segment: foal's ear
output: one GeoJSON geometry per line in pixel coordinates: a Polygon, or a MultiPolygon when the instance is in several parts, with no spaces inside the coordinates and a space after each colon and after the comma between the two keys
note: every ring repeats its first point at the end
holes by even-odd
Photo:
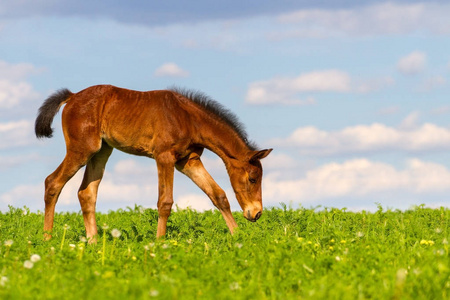
{"type": "Polygon", "coordinates": [[[262,159],[266,157],[270,154],[273,149],[263,149],[265,150],[254,151],[254,152],[251,156],[250,161],[253,161],[262,159]]]}

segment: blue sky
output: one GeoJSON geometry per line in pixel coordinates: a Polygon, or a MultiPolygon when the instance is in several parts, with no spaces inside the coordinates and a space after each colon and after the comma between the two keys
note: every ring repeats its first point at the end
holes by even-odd
{"type": "MultiPolygon", "coordinates": [[[[153,3],[141,1],[44,1],[18,1],[0,5],[0,210],[7,210],[9,205],[20,207],[25,205],[33,210],[43,210],[43,181],[61,162],[66,152],[58,114],[54,122],[55,136],[51,139],[37,141],[32,130],[37,109],[52,92],[64,86],[75,92],[92,85],[105,83],[138,90],[163,89],[174,85],[203,91],[235,112],[246,126],[249,136],[262,148],[275,148],[264,161],[263,201],[266,206],[277,206],[281,202],[297,207],[346,207],[353,210],[375,210],[379,202],[383,207],[405,209],[422,204],[432,207],[450,206],[450,103],[448,97],[450,90],[450,4],[445,1],[358,1],[246,1],[228,1],[224,5],[207,1],[168,1],[153,3]]],[[[150,159],[123,154],[116,150],[110,159],[99,192],[98,209],[103,211],[131,206],[157,207],[156,164],[150,159]]],[[[175,203],[181,207],[190,206],[199,210],[213,208],[206,196],[186,178],[178,173],[175,179],[175,203]]],[[[214,154],[206,153],[203,158],[207,169],[226,191],[233,209],[239,210],[222,163],[214,154]]],[[[76,193],[82,174],[82,170],[66,185],[56,210],[79,211],[76,193]]]]}

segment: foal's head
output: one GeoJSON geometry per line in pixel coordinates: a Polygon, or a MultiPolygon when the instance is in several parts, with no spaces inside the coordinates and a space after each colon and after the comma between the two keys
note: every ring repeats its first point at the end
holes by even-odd
{"type": "Polygon", "coordinates": [[[265,149],[267,150],[253,151],[249,154],[248,158],[243,161],[236,160],[232,162],[232,167],[229,171],[231,183],[239,203],[244,213],[244,217],[248,220],[254,222],[259,219],[262,213],[262,189],[261,187],[263,170],[260,160],[266,157],[273,149],[265,149]]]}

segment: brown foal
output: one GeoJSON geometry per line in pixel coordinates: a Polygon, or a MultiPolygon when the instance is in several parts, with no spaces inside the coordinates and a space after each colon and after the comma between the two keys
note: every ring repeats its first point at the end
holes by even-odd
{"type": "Polygon", "coordinates": [[[95,211],[98,187],[103,176],[107,161],[114,147],[129,154],[151,157],[156,160],[158,175],[158,217],[157,237],[165,236],[167,220],[170,214],[173,202],[173,181],[175,168],[186,175],[206,193],[216,207],[220,210],[231,233],[238,226],[231,213],[229,203],[225,193],[205,169],[200,159],[202,152],[206,148],[217,154],[223,161],[227,169],[234,192],[246,219],[255,222],[262,214],[262,196],[261,191],[262,169],[260,160],[268,155],[273,149],[259,150],[247,140],[245,131],[235,116],[216,102],[201,93],[183,90],[165,90],[142,92],[124,89],[108,85],[100,85],[90,87],[75,94],[66,89],[59,90],[48,98],[41,107],[35,124],[35,131],[38,138],[51,137],[53,132],[51,125],[54,117],[64,103],[62,115],[62,127],[67,149],[65,158],[56,170],[45,179],[45,210],[44,233],[46,239],[51,238],[56,203],[62,189],[66,183],[81,167],[86,166],[83,180],[78,192],[79,199],[83,215],[87,237],[94,241],[97,234],[95,211]]]}

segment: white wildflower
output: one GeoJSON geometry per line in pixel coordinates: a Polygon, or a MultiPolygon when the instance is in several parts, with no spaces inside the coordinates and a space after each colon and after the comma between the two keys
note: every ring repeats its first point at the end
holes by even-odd
{"type": "Polygon", "coordinates": [[[12,246],[13,242],[13,240],[6,240],[4,243],[5,246],[10,247],[12,246]]]}
{"type": "Polygon", "coordinates": [[[397,284],[403,285],[402,284],[405,282],[407,274],[408,273],[407,270],[403,269],[399,269],[396,274],[396,278],[397,284]]]}
{"type": "Polygon", "coordinates": [[[117,229],[113,229],[111,232],[112,237],[115,238],[119,238],[121,236],[121,232],[117,229]]]}
{"type": "Polygon", "coordinates": [[[29,269],[33,268],[34,264],[32,261],[28,260],[27,259],[24,263],[24,267],[28,269],[29,269]]]}
{"type": "Polygon", "coordinates": [[[34,255],[31,255],[30,260],[31,262],[35,263],[41,260],[41,259],[40,255],[36,254],[32,254],[34,255]]]}
{"type": "Polygon", "coordinates": [[[6,276],[1,276],[0,279],[0,286],[5,286],[6,284],[9,280],[6,276]]]}
{"type": "Polygon", "coordinates": [[[238,282],[234,282],[229,285],[230,290],[235,291],[239,289],[240,287],[238,282]]]}

